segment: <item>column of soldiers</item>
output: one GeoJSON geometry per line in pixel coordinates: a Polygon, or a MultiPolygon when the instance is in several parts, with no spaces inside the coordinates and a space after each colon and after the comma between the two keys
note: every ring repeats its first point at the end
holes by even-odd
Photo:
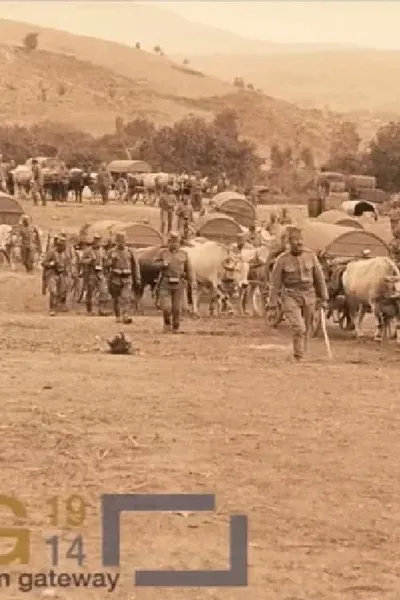
{"type": "MultiPolygon", "coordinates": [[[[133,295],[141,292],[141,275],[139,263],[135,252],[127,246],[125,233],[116,233],[115,244],[107,251],[101,243],[101,236],[95,235],[92,240],[86,240],[79,261],[79,274],[82,279],[82,286],[86,293],[86,310],[88,315],[93,315],[93,299],[97,294],[98,310],[99,316],[108,316],[107,308],[108,294],[112,297],[113,311],[117,322],[132,323],[130,312],[133,295]]],[[[181,246],[180,234],[170,232],[167,247],[163,249],[158,261],[161,268],[158,286],[158,297],[163,316],[164,331],[179,332],[184,294],[185,289],[188,283],[195,306],[196,281],[191,263],[187,253],[181,246]]],[[[51,316],[67,310],[67,299],[74,267],[73,258],[67,246],[67,237],[64,232],[54,238],[52,246],[48,250],[42,263],[43,269],[43,294],[49,293],[49,312],[51,316]]]]}

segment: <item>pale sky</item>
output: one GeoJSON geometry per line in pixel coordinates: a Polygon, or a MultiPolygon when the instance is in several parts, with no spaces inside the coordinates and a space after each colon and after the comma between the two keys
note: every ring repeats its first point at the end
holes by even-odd
{"type": "MultiPolygon", "coordinates": [[[[272,1],[244,2],[229,0],[222,2],[203,1],[165,2],[147,2],[175,12],[186,19],[221,28],[249,37],[276,42],[303,43],[332,43],[390,49],[400,49],[400,1],[373,1],[369,2],[344,0],[340,2],[325,0],[307,2],[278,0],[272,1]]],[[[64,2],[15,2],[0,1],[0,18],[21,20],[44,26],[67,30],[76,34],[90,35],[124,43],[133,42],[129,33],[129,15],[134,9],[131,2],[64,2]],[[107,27],[107,18],[98,18],[111,10],[113,14],[113,27],[107,27]],[[115,20],[120,21],[120,27],[114,26],[115,20]]],[[[150,29],[147,36],[152,34],[150,29]]]]}

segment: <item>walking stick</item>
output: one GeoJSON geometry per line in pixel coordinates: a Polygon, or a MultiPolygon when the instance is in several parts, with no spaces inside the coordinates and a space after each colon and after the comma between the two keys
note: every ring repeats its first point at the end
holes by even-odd
{"type": "Polygon", "coordinates": [[[333,357],[331,350],[330,342],[327,331],[326,324],[326,319],[325,312],[323,308],[320,309],[321,326],[324,338],[324,340],[328,356],[328,357],[331,361],[333,357]]]}

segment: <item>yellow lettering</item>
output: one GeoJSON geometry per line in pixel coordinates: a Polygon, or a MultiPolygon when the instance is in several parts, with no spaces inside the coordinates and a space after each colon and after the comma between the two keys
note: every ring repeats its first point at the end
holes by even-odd
{"type": "MultiPolygon", "coordinates": [[[[0,554],[0,565],[7,565],[17,560],[22,564],[26,565],[29,564],[30,556],[30,533],[29,529],[23,528],[0,528],[0,539],[5,538],[15,538],[16,542],[14,548],[9,552],[4,554],[0,554]]],[[[17,499],[3,495],[0,495],[0,506],[4,506],[11,510],[13,514],[16,518],[23,519],[27,519],[27,512],[24,505],[17,499]]]]}

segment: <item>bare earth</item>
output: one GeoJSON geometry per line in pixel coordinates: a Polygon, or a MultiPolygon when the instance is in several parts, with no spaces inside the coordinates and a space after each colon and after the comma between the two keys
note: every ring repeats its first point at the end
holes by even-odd
{"type": "MultiPolygon", "coordinates": [[[[128,515],[122,519],[120,580],[111,597],[120,600],[140,599],[297,600],[396,600],[400,595],[398,579],[400,456],[398,389],[400,351],[394,344],[385,350],[368,339],[361,343],[341,335],[334,325],[330,330],[335,361],[328,363],[322,339],[313,340],[309,360],[301,366],[289,363],[290,342],[285,325],[272,332],[260,318],[184,319],[182,336],[163,336],[160,316],[137,317],[127,329],[138,351],[131,357],[108,356],[105,341],[119,330],[112,319],[88,318],[75,312],[53,319],[47,318],[38,275],[12,274],[5,268],[1,269],[0,323],[2,423],[1,428],[2,494],[14,495],[26,502],[32,534],[31,565],[15,569],[32,572],[51,570],[50,549],[42,539],[60,534],[60,560],[57,572],[80,572],[75,560],[64,558],[70,540],[80,532],[84,539],[86,559],[85,571],[108,571],[100,565],[100,494],[105,493],[216,493],[217,513],[128,515]],[[249,587],[232,589],[134,589],[131,574],[134,569],[223,569],[228,567],[228,519],[231,514],[249,515],[249,587]],[[85,523],[74,529],[67,526],[63,503],[72,494],[80,494],[88,504],[85,523]],[[49,498],[60,497],[59,525],[51,526],[49,498]]],[[[40,227],[73,226],[93,218],[116,218],[158,213],[149,209],[114,207],[49,207],[30,210],[40,227]]],[[[107,590],[58,590],[60,598],[106,598],[107,590]]],[[[14,585],[2,594],[9,600],[27,596],[14,585]]],[[[4,527],[13,524],[4,511],[4,527]]],[[[38,598],[42,590],[31,593],[38,598]]]]}

